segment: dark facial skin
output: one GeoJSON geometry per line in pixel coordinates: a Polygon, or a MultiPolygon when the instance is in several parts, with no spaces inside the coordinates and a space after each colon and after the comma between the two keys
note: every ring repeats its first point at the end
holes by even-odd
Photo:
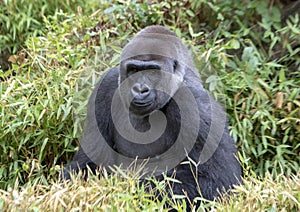
{"type": "MultiPolygon", "coordinates": [[[[126,78],[128,82],[127,99],[130,103],[130,110],[137,115],[147,115],[153,111],[162,108],[168,101],[169,103],[171,97],[167,94],[158,89],[158,83],[170,84],[169,80],[163,76],[162,72],[166,72],[172,74],[181,74],[181,71],[178,67],[178,63],[170,58],[162,57],[155,55],[144,55],[128,59],[122,62],[120,66],[120,83],[122,83],[126,78]]],[[[175,84],[172,89],[175,87],[176,91],[179,86],[175,84]]]]}

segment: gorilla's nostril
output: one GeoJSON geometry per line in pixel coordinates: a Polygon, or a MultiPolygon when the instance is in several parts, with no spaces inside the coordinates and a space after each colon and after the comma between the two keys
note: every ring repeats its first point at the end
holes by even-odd
{"type": "Polygon", "coordinates": [[[151,90],[147,87],[143,87],[141,90],[141,93],[146,93],[150,91],[151,90]]]}
{"type": "Polygon", "coordinates": [[[150,93],[150,89],[148,85],[139,83],[135,83],[132,88],[131,91],[134,97],[138,97],[141,98],[145,97],[150,93]]]}

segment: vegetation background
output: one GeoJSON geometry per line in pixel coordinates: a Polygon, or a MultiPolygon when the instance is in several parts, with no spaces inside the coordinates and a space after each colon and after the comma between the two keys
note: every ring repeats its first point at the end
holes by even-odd
{"type": "MultiPolygon", "coordinates": [[[[224,0],[141,1],[119,0],[105,1],[91,0],[87,1],[79,0],[0,0],[0,181],[0,210],[55,210],[59,209],[72,210],[146,210],[163,210],[165,200],[180,211],[185,210],[187,204],[193,205],[192,201],[176,195],[171,199],[166,198],[161,202],[154,199],[151,193],[145,193],[144,188],[138,185],[137,175],[116,168],[115,175],[99,178],[92,178],[85,184],[74,178],[72,185],[57,184],[59,172],[63,165],[70,161],[77,150],[88,97],[94,84],[105,70],[118,64],[121,49],[137,31],[149,25],[156,24],[167,26],[177,34],[191,50],[205,86],[225,107],[229,116],[232,134],[239,149],[239,157],[244,168],[245,184],[236,188],[236,193],[232,197],[212,202],[204,201],[199,210],[212,209],[223,211],[250,210],[277,210],[298,211],[300,207],[300,171],[300,42],[299,1],[257,0],[250,1],[224,0]]],[[[161,193],[166,182],[156,182],[161,193]]]]}

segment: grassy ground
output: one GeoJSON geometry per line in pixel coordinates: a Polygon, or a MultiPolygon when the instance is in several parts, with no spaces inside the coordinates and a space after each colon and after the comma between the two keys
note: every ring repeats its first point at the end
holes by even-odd
{"type": "MultiPolygon", "coordinates": [[[[10,188],[6,191],[0,189],[0,209],[7,211],[84,211],[167,211],[171,208],[176,208],[179,211],[185,211],[186,204],[190,204],[189,200],[182,204],[182,196],[174,196],[173,199],[166,197],[161,203],[153,197],[153,191],[145,192],[144,186],[140,186],[137,179],[129,175],[122,175],[122,177],[114,175],[110,176],[105,175],[101,178],[93,177],[86,182],[73,178],[71,182],[63,183],[51,182],[48,186],[44,186],[39,183],[29,184],[21,188],[10,188]],[[168,202],[170,208],[163,208],[164,202],[168,202]]],[[[283,176],[278,176],[275,180],[269,177],[259,179],[253,176],[245,177],[244,185],[235,187],[234,192],[230,198],[225,196],[222,200],[208,201],[203,201],[198,211],[205,211],[205,210],[218,211],[300,211],[300,182],[299,175],[288,178],[283,176]]],[[[158,187],[159,191],[163,192],[164,183],[160,182],[158,187]]]]}

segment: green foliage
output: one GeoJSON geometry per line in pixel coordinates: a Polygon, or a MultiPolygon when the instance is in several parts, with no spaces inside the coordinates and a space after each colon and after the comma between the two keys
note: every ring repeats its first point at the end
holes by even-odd
{"type": "Polygon", "coordinates": [[[66,154],[68,152],[74,152],[74,148],[78,145],[74,141],[75,137],[73,129],[72,112],[74,91],[78,67],[83,64],[84,58],[88,53],[88,49],[85,45],[68,38],[66,32],[72,30],[70,26],[66,23],[70,21],[75,22],[75,16],[71,17],[62,22],[53,22],[52,27],[58,27],[61,23],[65,28],[60,27],[61,31],[58,30],[55,34],[49,32],[46,37],[34,37],[26,43],[28,49],[24,50],[22,58],[18,57],[12,65],[13,71],[16,71],[16,76],[12,77],[1,83],[0,88],[1,113],[0,117],[1,123],[1,131],[0,135],[1,145],[1,157],[0,180],[1,187],[5,187],[17,179],[22,184],[31,180],[35,181],[42,177],[45,182],[51,178],[48,174],[44,177],[44,171],[50,172],[55,169],[55,165],[70,159],[66,154]]]}
{"type": "MultiPolygon", "coordinates": [[[[240,153],[240,158],[244,164],[252,169],[262,177],[267,172],[271,172],[274,177],[280,173],[290,174],[298,172],[300,161],[300,76],[300,61],[299,54],[300,36],[299,19],[297,15],[289,20],[285,26],[280,26],[280,15],[277,7],[268,8],[266,2],[258,2],[253,1],[252,5],[258,5],[256,14],[262,21],[257,25],[243,21],[236,16],[236,21],[240,27],[229,28],[227,20],[220,24],[212,35],[200,35],[201,40],[205,40],[202,46],[196,46],[192,48],[196,56],[197,64],[207,87],[226,108],[231,121],[231,132],[239,147],[240,153]]],[[[200,39],[196,37],[194,40],[200,39]]]]}
{"type": "Polygon", "coordinates": [[[28,38],[36,36],[43,35],[45,31],[45,24],[43,20],[45,17],[53,15],[57,12],[62,11],[66,13],[73,12],[83,10],[87,14],[93,11],[95,4],[96,6],[97,1],[89,1],[87,4],[86,1],[80,0],[71,0],[63,1],[53,0],[49,1],[45,0],[4,0],[0,2],[0,52],[5,49],[9,50],[9,52],[16,53],[21,47],[28,38]]]}
{"type": "Polygon", "coordinates": [[[16,54],[10,56],[11,68],[5,72],[0,69],[0,153],[0,188],[13,187],[17,181],[20,185],[40,182],[44,184],[57,177],[60,165],[69,162],[77,148],[82,122],[85,116],[86,104],[93,86],[104,70],[117,64],[122,47],[135,32],[148,25],[155,24],[166,25],[177,33],[191,49],[205,85],[226,108],[230,119],[231,132],[239,147],[241,160],[245,166],[261,176],[270,171],[274,177],[280,173],[288,174],[298,172],[300,161],[300,120],[299,19],[298,15],[290,19],[286,25],[280,26],[279,11],[278,7],[269,7],[271,1],[237,1],[233,0],[219,1],[163,1],[153,0],[150,5],[147,1],[82,1],[45,1],[25,0],[23,1],[1,1],[0,14],[0,49],[7,48],[16,54]]]}

